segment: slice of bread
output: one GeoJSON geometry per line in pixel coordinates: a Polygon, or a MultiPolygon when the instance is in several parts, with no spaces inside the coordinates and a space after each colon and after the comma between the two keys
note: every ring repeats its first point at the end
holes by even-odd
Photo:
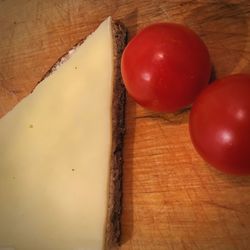
{"type": "Polygon", "coordinates": [[[122,51],[125,45],[126,35],[124,27],[108,18],[85,40],[78,43],[54,65],[42,79],[32,93],[25,98],[0,120],[0,200],[4,205],[0,207],[0,248],[9,247],[18,250],[32,249],[36,250],[53,249],[67,250],[72,249],[86,249],[90,250],[109,249],[115,249],[119,245],[122,186],[122,154],[124,130],[124,120],[125,92],[120,73],[120,61],[122,51]]]}

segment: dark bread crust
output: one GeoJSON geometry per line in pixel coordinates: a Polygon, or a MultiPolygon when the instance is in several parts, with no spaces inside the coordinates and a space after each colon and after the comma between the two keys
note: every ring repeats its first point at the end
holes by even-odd
{"type": "Polygon", "coordinates": [[[110,171],[109,186],[109,194],[108,209],[106,225],[105,250],[116,249],[119,245],[120,241],[121,229],[121,223],[120,223],[122,207],[122,177],[123,155],[123,140],[125,132],[125,111],[126,93],[124,85],[122,80],[121,73],[121,56],[126,44],[127,36],[125,27],[121,23],[112,21],[112,27],[114,58],[114,74],[113,78],[114,84],[113,90],[112,111],[112,150],[110,171]]]}

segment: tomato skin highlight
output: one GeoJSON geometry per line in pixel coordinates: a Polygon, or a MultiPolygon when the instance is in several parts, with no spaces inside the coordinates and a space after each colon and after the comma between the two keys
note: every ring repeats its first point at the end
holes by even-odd
{"type": "Polygon", "coordinates": [[[148,26],[140,32],[129,42],[122,55],[121,67],[122,75],[128,93],[134,98],[136,102],[148,109],[155,111],[166,112],[174,112],[191,104],[197,96],[207,85],[209,81],[211,72],[211,65],[208,51],[206,46],[196,33],[183,25],[171,23],[159,23],[148,26]]]}
{"type": "Polygon", "coordinates": [[[189,128],[192,141],[196,149],[203,159],[219,170],[230,174],[243,175],[250,175],[250,75],[244,74],[238,74],[236,75],[232,75],[216,81],[204,90],[194,103],[191,111],[189,123],[189,128]]]}

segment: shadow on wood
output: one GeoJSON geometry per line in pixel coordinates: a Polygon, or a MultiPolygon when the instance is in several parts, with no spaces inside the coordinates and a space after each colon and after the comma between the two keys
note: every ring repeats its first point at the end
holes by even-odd
{"type": "Polygon", "coordinates": [[[205,42],[210,52],[212,63],[214,64],[218,77],[233,73],[239,73],[243,70],[250,70],[250,63],[248,58],[245,58],[246,45],[248,40],[246,35],[248,32],[248,19],[250,18],[250,14],[247,10],[247,3],[229,3],[229,1],[214,1],[209,3],[207,2],[194,9],[183,19],[183,23],[186,24],[196,31],[202,38],[205,42]]]}

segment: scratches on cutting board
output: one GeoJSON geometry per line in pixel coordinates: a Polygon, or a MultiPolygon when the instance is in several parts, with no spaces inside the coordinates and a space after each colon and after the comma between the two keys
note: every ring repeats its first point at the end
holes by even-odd
{"type": "Polygon", "coordinates": [[[246,213],[244,214],[249,215],[249,212],[245,211],[242,211],[233,207],[226,205],[217,203],[213,201],[203,201],[203,203],[213,206],[218,207],[216,208],[224,209],[238,213],[246,213]]]}
{"type": "Polygon", "coordinates": [[[250,63],[243,57],[249,49],[249,43],[246,35],[248,32],[248,21],[250,17],[249,7],[246,2],[244,3],[231,3],[227,1],[213,1],[211,2],[205,2],[195,7],[184,17],[183,22],[195,30],[207,44],[211,57],[212,62],[215,66],[216,71],[219,75],[223,75],[245,71],[250,71],[250,63]],[[229,63],[224,62],[231,62],[229,63]]]}
{"type": "Polygon", "coordinates": [[[161,113],[147,112],[144,114],[136,115],[135,118],[136,120],[145,119],[156,120],[162,122],[163,122],[166,124],[176,125],[179,124],[187,123],[190,107],[189,107],[174,113],[161,113]]]}

